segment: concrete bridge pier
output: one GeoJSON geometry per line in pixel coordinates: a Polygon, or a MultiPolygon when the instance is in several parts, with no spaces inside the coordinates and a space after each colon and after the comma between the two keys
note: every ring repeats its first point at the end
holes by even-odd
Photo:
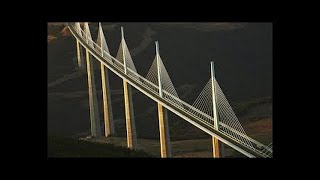
{"type": "Polygon", "coordinates": [[[108,71],[106,67],[101,62],[101,76],[102,84],[103,102],[104,117],[105,133],[105,137],[107,137],[115,133],[114,127],[114,123],[112,110],[111,99],[110,85],[109,82],[108,71]]]}
{"type": "Polygon", "coordinates": [[[213,137],[212,136],[213,150],[213,157],[215,158],[219,158],[220,156],[219,142],[217,138],[213,137]]]}
{"type": "MultiPolygon", "coordinates": [[[[104,123],[105,137],[107,137],[114,134],[115,132],[114,127],[114,123],[112,110],[111,99],[111,94],[109,80],[108,70],[104,65],[103,63],[100,63],[101,73],[102,88],[103,102],[104,119],[104,123]]],[[[96,41],[99,41],[100,39],[101,54],[102,57],[104,57],[104,49],[108,50],[105,40],[102,28],[101,23],[99,23],[99,36],[97,36],[101,38],[96,41]]]]}
{"type": "Polygon", "coordinates": [[[137,147],[137,140],[135,124],[134,115],[133,105],[132,102],[133,102],[132,97],[132,91],[131,87],[126,80],[123,80],[124,93],[125,107],[126,126],[127,136],[127,147],[131,149],[136,149],[137,147]]]}
{"type": "MultiPolygon", "coordinates": [[[[124,79],[123,82],[124,91],[125,109],[126,124],[127,138],[127,147],[131,149],[136,149],[137,147],[137,140],[134,115],[133,105],[132,92],[132,88],[130,84],[124,79]]],[[[122,50],[124,69],[124,73],[127,74],[127,65],[125,53],[125,46],[124,41],[125,43],[123,27],[121,27],[122,45],[122,50]]]]}
{"type": "Polygon", "coordinates": [[[171,148],[170,138],[169,127],[168,122],[167,109],[164,107],[159,103],[158,104],[158,112],[159,124],[160,138],[161,156],[163,158],[165,158],[172,157],[171,148]]]}
{"type": "Polygon", "coordinates": [[[93,65],[91,60],[90,58],[91,54],[89,52],[87,48],[86,50],[86,54],[87,68],[89,95],[89,105],[90,111],[91,131],[91,135],[94,137],[100,137],[102,136],[101,131],[100,121],[98,109],[97,95],[96,90],[95,82],[93,65]]]}
{"type": "MultiPolygon", "coordinates": [[[[159,103],[158,104],[158,110],[159,126],[160,136],[161,156],[163,158],[172,157],[171,148],[170,138],[169,127],[168,122],[167,109],[164,107],[159,103]]],[[[156,46],[156,51],[157,67],[158,79],[159,93],[160,97],[163,97],[162,87],[161,78],[161,74],[159,48],[158,41],[155,42],[156,46]]]]}

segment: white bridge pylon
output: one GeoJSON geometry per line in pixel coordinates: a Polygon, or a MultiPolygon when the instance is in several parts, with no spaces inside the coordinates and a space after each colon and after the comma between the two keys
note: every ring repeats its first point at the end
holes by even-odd
{"type": "MultiPolygon", "coordinates": [[[[72,33],[79,43],[93,55],[103,65],[134,87],[169,110],[200,129],[216,138],[221,142],[226,144],[243,154],[249,157],[272,157],[272,146],[266,146],[259,142],[249,137],[245,132],[240,122],[234,112],[217,81],[213,69],[213,63],[211,66],[211,77],[192,105],[191,105],[180,99],[177,92],[165,67],[159,54],[157,52],[155,58],[145,78],[141,76],[137,71],[124,38],[123,28],[121,28],[122,37],[118,52],[115,59],[110,53],[107,46],[101,24],[99,24],[98,40],[95,43],[92,39],[88,23],[85,23],[83,31],[79,23],[68,23],[67,25],[72,33]]],[[[159,51],[157,45],[156,52],[159,51]]],[[[164,140],[164,144],[169,145],[164,140]]],[[[163,115],[159,116],[164,117],[163,115]]]]}

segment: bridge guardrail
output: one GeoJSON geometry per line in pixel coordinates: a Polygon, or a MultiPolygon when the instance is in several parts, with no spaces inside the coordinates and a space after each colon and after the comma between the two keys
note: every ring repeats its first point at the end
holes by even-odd
{"type": "MultiPolygon", "coordinates": [[[[219,127],[221,127],[223,131],[219,131],[225,135],[247,147],[263,155],[264,156],[268,157],[272,156],[272,148],[268,147],[244,134],[225,124],[219,121],[219,127]],[[246,139],[250,141],[256,147],[252,147],[227,133],[228,132],[246,139]]],[[[205,125],[212,129],[213,129],[214,125],[213,117],[212,117],[182,100],[164,90],[163,91],[163,98],[175,105],[176,108],[178,108],[193,117],[200,122],[205,125]]],[[[72,24],[68,23],[67,25],[72,27],[76,31],[79,36],[91,46],[93,51],[94,51],[111,64],[117,69],[123,73],[124,73],[124,66],[119,60],[115,58],[107,52],[103,50],[97,43],[87,37],[85,31],[81,29],[79,30],[72,24]]],[[[155,94],[160,98],[159,94],[159,88],[153,83],[148,80],[147,79],[131,69],[127,67],[127,74],[132,80],[148,89],[155,94]]]]}

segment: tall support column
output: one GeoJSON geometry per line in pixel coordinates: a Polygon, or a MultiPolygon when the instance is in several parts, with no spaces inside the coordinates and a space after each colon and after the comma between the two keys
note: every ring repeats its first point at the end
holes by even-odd
{"type": "Polygon", "coordinates": [[[107,69],[101,62],[101,68],[102,86],[103,96],[104,114],[105,132],[105,136],[107,137],[115,133],[114,127],[114,123],[112,110],[110,90],[109,79],[107,69]]]}
{"type": "MultiPolygon", "coordinates": [[[[107,137],[115,133],[114,127],[114,123],[112,109],[111,100],[110,83],[109,85],[108,69],[103,65],[105,64],[101,63],[101,76],[102,82],[103,102],[104,117],[105,133],[105,137],[107,137]]],[[[100,34],[100,38],[101,45],[100,43],[102,57],[104,56],[103,44],[104,39],[101,38],[103,38],[103,34],[100,34]]],[[[101,24],[99,23],[100,28],[100,32],[98,33],[103,33],[101,24]]]]}
{"type": "Polygon", "coordinates": [[[90,111],[91,129],[91,135],[95,137],[100,137],[102,136],[101,132],[100,121],[98,110],[97,96],[96,91],[95,81],[94,74],[93,65],[90,58],[90,54],[88,50],[89,49],[86,49],[86,53],[87,69],[88,79],[89,97],[89,105],[90,111]]]}
{"type": "Polygon", "coordinates": [[[77,40],[76,44],[77,42],[77,56],[78,68],[81,69],[83,68],[82,59],[82,48],[78,40],[77,40]]]}
{"type": "MultiPolygon", "coordinates": [[[[132,94],[132,90],[130,85],[124,78],[123,83],[124,90],[125,110],[126,121],[127,141],[127,147],[132,149],[136,149],[137,147],[137,140],[134,115],[133,105],[132,94]]],[[[126,75],[127,73],[127,69],[125,55],[124,38],[123,27],[121,27],[122,41],[122,52],[124,64],[124,71],[126,75]]]]}
{"type": "Polygon", "coordinates": [[[219,158],[220,156],[219,146],[219,142],[217,138],[213,137],[212,136],[213,150],[213,157],[215,158],[219,158]]]}
{"type": "MultiPolygon", "coordinates": [[[[163,158],[172,157],[171,148],[170,138],[169,127],[168,122],[167,109],[164,107],[159,103],[158,104],[158,111],[159,125],[160,137],[161,157],[163,158]]],[[[160,66],[159,49],[158,43],[156,40],[156,56],[157,62],[158,76],[159,96],[161,97],[163,96],[161,80],[161,70],[160,66]]]]}
{"type": "MultiPolygon", "coordinates": [[[[216,105],[216,96],[215,81],[214,64],[215,63],[211,62],[211,77],[212,83],[211,81],[212,89],[212,96],[213,106],[214,124],[214,129],[218,130],[219,126],[218,125],[218,118],[219,118],[216,105]]],[[[219,146],[219,142],[217,138],[213,137],[212,136],[213,150],[213,157],[215,158],[219,158],[220,156],[219,146]]]]}
{"type": "Polygon", "coordinates": [[[167,111],[168,110],[159,103],[158,104],[158,111],[159,125],[160,137],[161,157],[164,158],[172,157],[171,148],[170,137],[168,121],[167,111]]]}
{"type": "Polygon", "coordinates": [[[123,80],[124,91],[125,107],[126,124],[127,138],[127,147],[132,149],[136,149],[137,145],[137,141],[135,124],[133,107],[132,100],[132,91],[131,87],[127,82],[126,80],[123,80]]]}

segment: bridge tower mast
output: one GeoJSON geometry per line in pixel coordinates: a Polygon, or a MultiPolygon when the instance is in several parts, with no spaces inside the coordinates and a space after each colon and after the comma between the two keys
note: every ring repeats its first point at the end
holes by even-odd
{"type": "MultiPolygon", "coordinates": [[[[78,39],[76,40],[77,52],[77,57],[78,67],[80,70],[83,69],[82,58],[83,56],[82,47],[78,39]]],[[[82,35],[80,24],[81,23],[77,22],[75,23],[75,27],[76,27],[79,34],[82,35]]]]}
{"type": "MultiPolygon", "coordinates": [[[[123,80],[124,93],[125,107],[126,124],[127,138],[127,147],[131,149],[136,149],[137,145],[137,140],[135,124],[134,113],[133,106],[132,93],[132,89],[130,84],[124,79],[123,80]]],[[[124,36],[123,27],[121,27],[122,43],[122,52],[124,68],[124,72],[127,76],[127,67],[125,55],[125,41],[124,36]]]]}
{"type": "MultiPolygon", "coordinates": [[[[112,112],[111,97],[110,86],[109,81],[108,70],[104,65],[103,63],[100,63],[101,73],[102,86],[103,100],[104,119],[105,131],[105,137],[107,137],[115,133],[114,126],[113,114],[112,112]]],[[[103,42],[105,41],[103,31],[101,24],[100,22],[99,25],[100,40],[101,54],[103,58],[104,56],[104,51],[103,42]]]]}
{"type": "MultiPolygon", "coordinates": [[[[217,130],[219,129],[218,120],[219,116],[217,111],[216,102],[216,97],[215,80],[214,63],[212,60],[210,64],[211,66],[211,76],[212,94],[213,107],[214,123],[214,129],[217,130]]],[[[213,148],[213,157],[215,158],[219,158],[220,156],[219,146],[219,142],[217,138],[213,137],[212,136],[213,148]]]]}
{"type": "MultiPolygon", "coordinates": [[[[172,157],[171,148],[170,138],[168,120],[167,109],[164,107],[159,103],[158,104],[158,110],[159,126],[160,136],[161,156],[163,158],[172,157]]],[[[155,42],[156,46],[156,54],[158,78],[159,94],[160,98],[161,97],[163,96],[161,80],[161,72],[160,61],[159,48],[158,41],[155,42]]]]}
{"type": "MultiPolygon", "coordinates": [[[[87,71],[88,77],[89,105],[90,110],[91,130],[91,135],[94,137],[100,137],[102,136],[101,131],[100,120],[99,116],[98,107],[97,97],[95,81],[93,65],[92,63],[93,63],[90,58],[91,54],[90,54],[88,49],[86,47],[86,51],[87,71]]],[[[85,23],[85,29],[87,44],[89,41],[89,34],[90,32],[89,28],[88,23],[85,23]]]]}

